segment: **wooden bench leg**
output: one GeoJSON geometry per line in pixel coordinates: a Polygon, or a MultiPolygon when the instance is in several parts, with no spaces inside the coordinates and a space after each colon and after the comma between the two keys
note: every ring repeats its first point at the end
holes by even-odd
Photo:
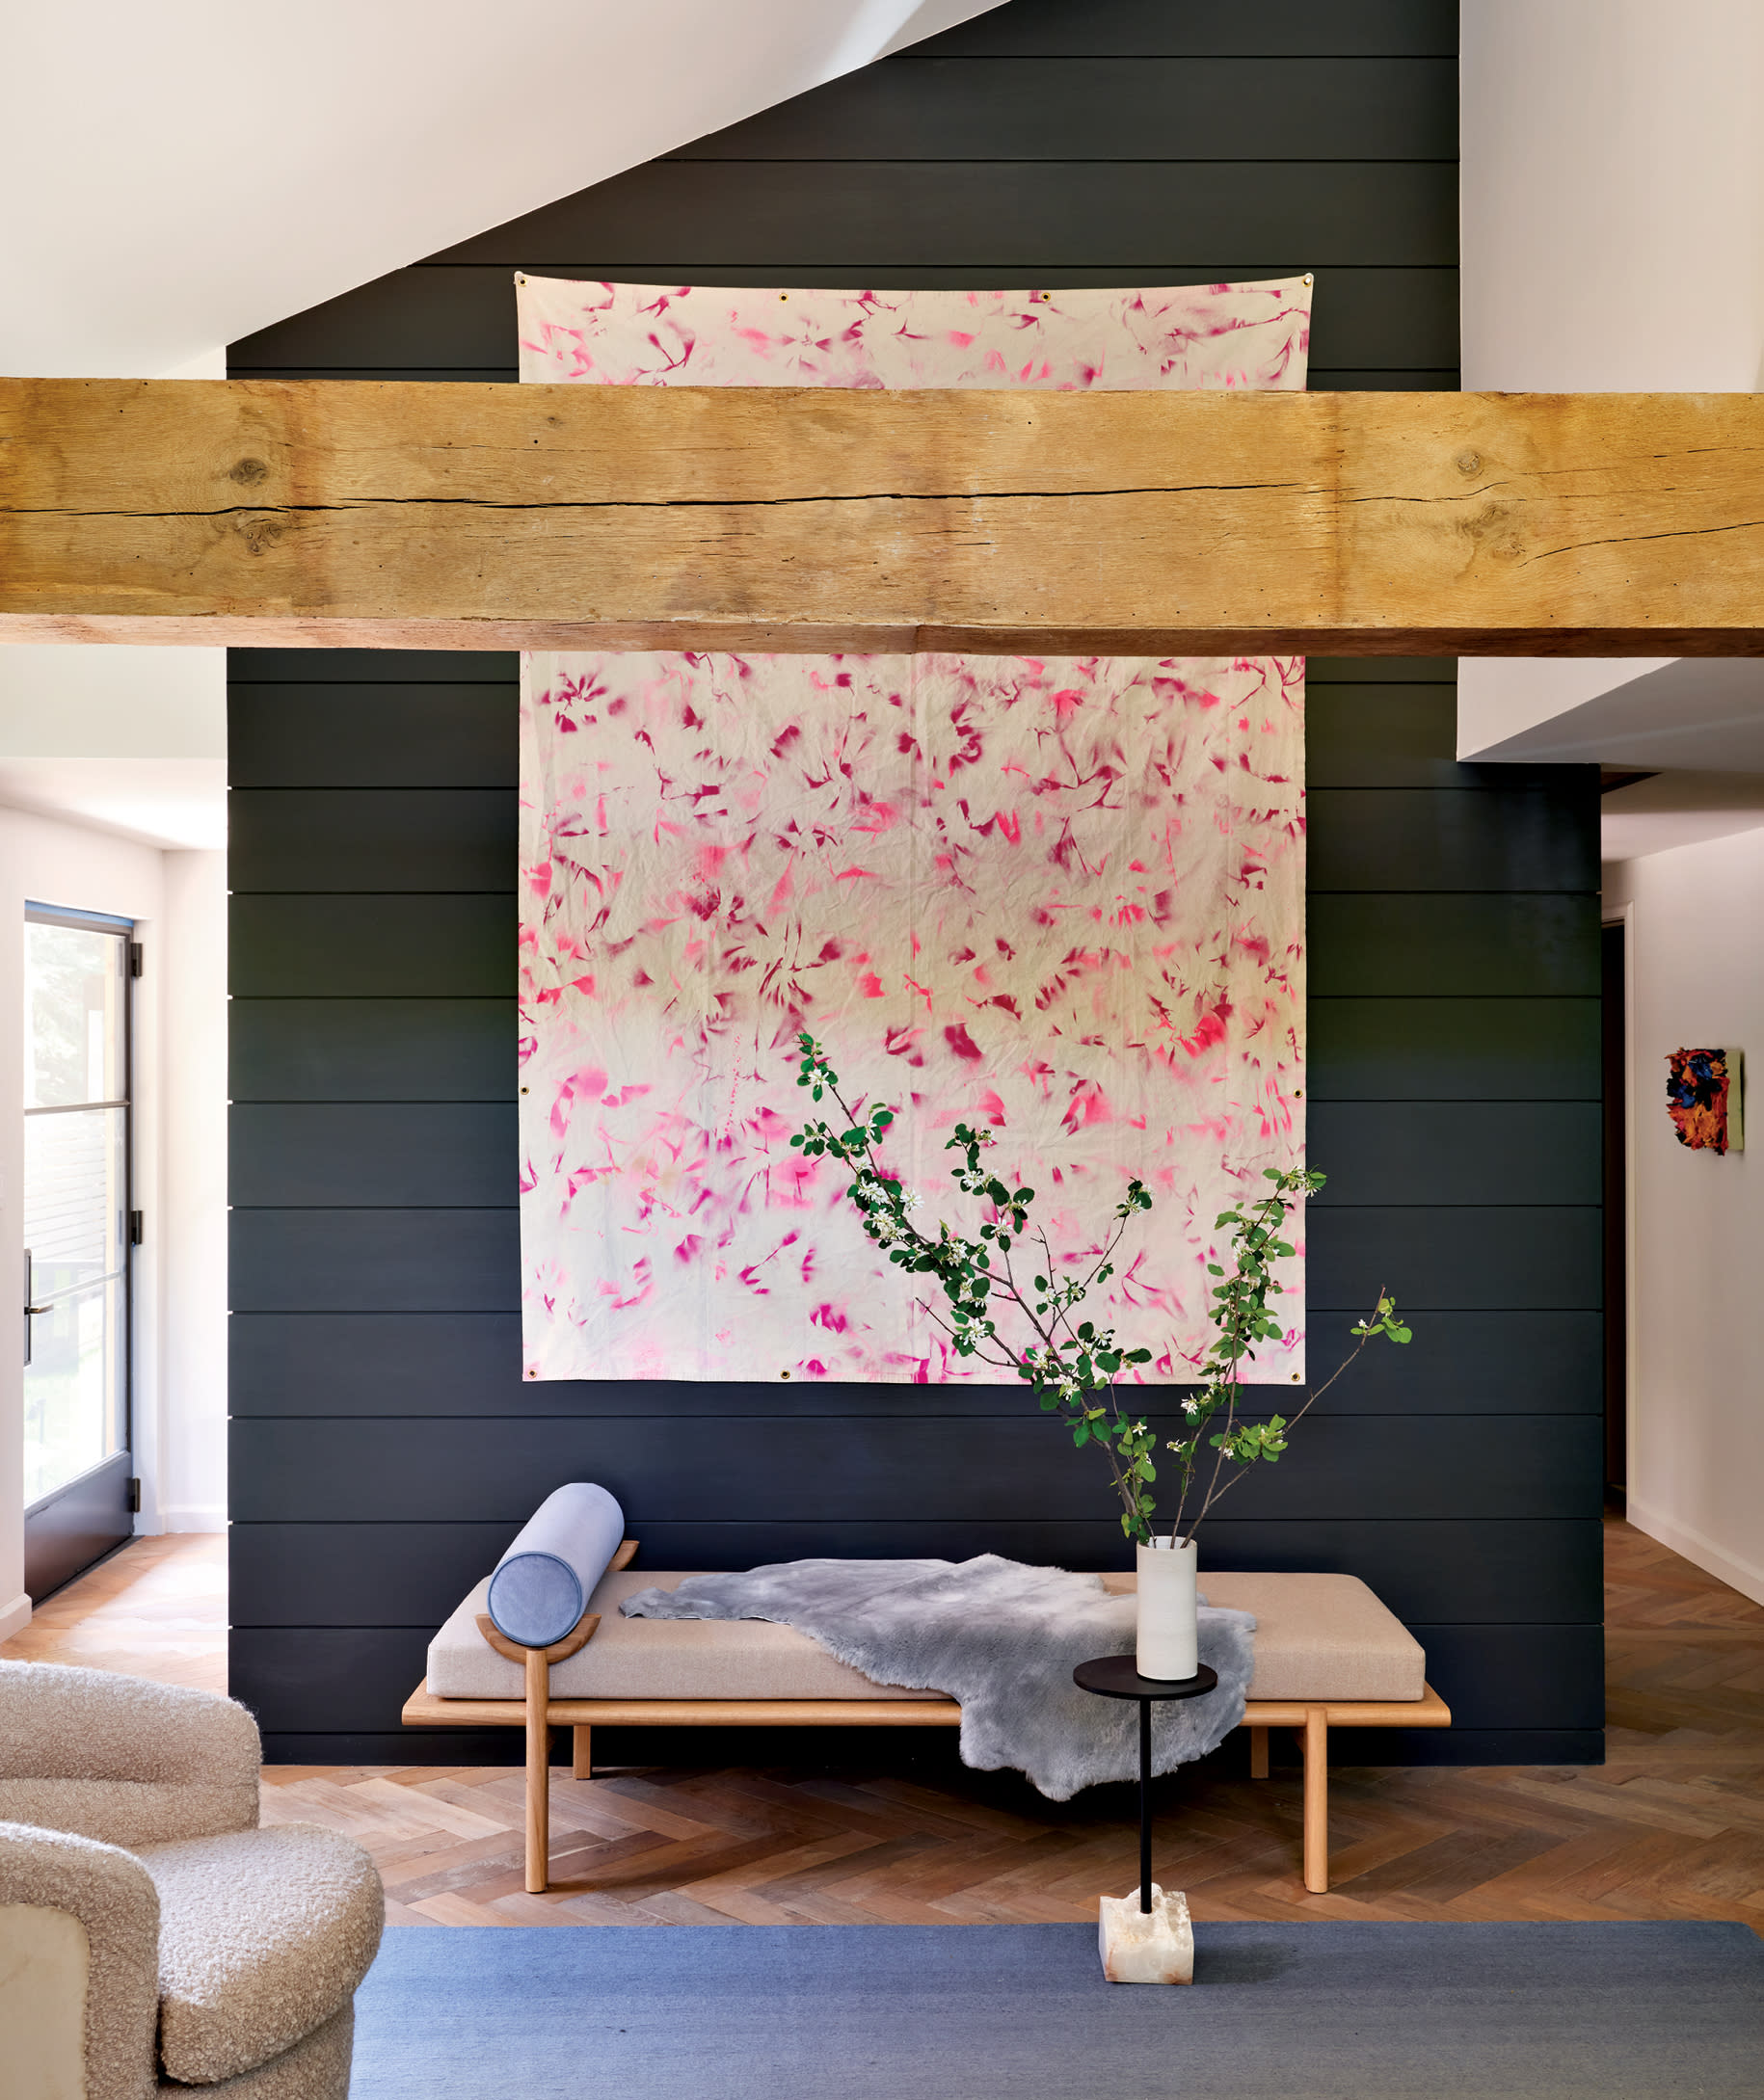
{"type": "MultiPolygon", "coordinates": [[[[475,1619],[480,1635],[497,1654],[523,1665],[524,1674],[525,1776],[525,1821],[524,1884],[527,1893],[545,1893],[548,1883],[549,1673],[551,1664],[572,1658],[592,1637],[601,1620],[598,1614],[584,1613],[569,1635],[546,1647],[524,1647],[502,1634],[486,1612],[475,1619]]],[[[581,1729],[577,1736],[584,1739],[589,1731],[581,1729]]]]}
{"type": "Polygon", "coordinates": [[[1269,1728],[1261,1725],[1252,1725],[1249,1731],[1250,1739],[1249,1757],[1251,1777],[1255,1779],[1267,1779],[1270,1775],[1270,1746],[1269,1728]]]}
{"type": "Polygon", "coordinates": [[[526,1893],[545,1893],[548,1880],[548,1821],[549,1730],[548,1717],[549,1672],[547,1651],[540,1649],[525,1650],[525,1839],[524,1878],[526,1893]]]}
{"type": "Polygon", "coordinates": [[[592,1741],[593,1730],[591,1724],[575,1724],[573,1729],[573,1775],[576,1780],[592,1779],[592,1741]]]}
{"type": "Polygon", "coordinates": [[[1303,1880],[1309,1893],[1326,1893],[1328,1884],[1328,1736],[1326,1708],[1307,1708],[1303,1741],[1303,1880]]]}

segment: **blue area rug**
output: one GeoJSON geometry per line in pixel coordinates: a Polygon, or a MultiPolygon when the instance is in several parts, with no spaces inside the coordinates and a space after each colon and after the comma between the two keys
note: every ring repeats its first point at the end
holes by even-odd
{"type": "Polygon", "coordinates": [[[1764,2090],[1764,1943],[1738,1923],[1437,1925],[1199,1926],[1194,1987],[1109,1986],[1100,1974],[1092,1927],[393,1928],[359,1998],[354,2100],[1623,2100],[1695,2094],[1701,2100],[1756,2100],[1764,2090]]]}

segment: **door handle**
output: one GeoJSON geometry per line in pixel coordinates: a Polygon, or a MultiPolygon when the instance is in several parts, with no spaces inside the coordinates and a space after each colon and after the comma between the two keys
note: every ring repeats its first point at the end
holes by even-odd
{"type": "Polygon", "coordinates": [[[32,1250],[26,1248],[24,1252],[24,1363],[27,1368],[32,1362],[33,1328],[31,1324],[33,1317],[48,1315],[55,1311],[54,1305],[38,1305],[33,1303],[34,1286],[32,1250]]]}

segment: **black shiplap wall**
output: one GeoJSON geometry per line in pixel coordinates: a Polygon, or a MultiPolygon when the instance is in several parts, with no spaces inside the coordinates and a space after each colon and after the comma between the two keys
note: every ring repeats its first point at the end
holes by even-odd
{"type": "MultiPolygon", "coordinates": [[[[233,1679],[278,1758],[512,1757],[514,1743],[395,1732],[430,1632],[558,1479],[598,1476],[622,1497],[649,1565],[729,1566],[805,1553],[1002,1552],[1101,1565],[1122,1552],[1101,1482],[1011,1391],[526,1383],[520,1377],[514,1121],[515,662],[503,656],[238,651],[232,662],[233,1679]]],[[[1311,1228],[1312,1345],[1319,1365],[1379,1281],[1416,1314],[1418,1340],[1344,1380],[1285,1464],[1243,1484],[1204,1547],[1213,1565],[1344,1568],[1366,1576],[1419,1633],[1459,1728],[1377,1747],[1465,1762],[1596,1758],[1601,1746],[1597,795],[1590,774],[1457,766],[1451,664],[1311,665],[1311,1150],[1332,1178],[1311,1228]]],[[[649,280],[908,285],[1166,282],[1318,271],[1314,386],[1456,386],[1456,8],[1418,0],[1291,0],[1230,12],[1178,0],[1018,0],[940,40],[234,345],[233,374],[514,379],[513,270],[649,280]]]]}

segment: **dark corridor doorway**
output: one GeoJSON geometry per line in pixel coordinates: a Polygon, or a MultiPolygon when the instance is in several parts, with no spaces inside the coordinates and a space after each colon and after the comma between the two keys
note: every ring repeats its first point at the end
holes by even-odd
{"type": "Polygon", "coordinates": [[[1626,924],[1617,921],[1601,926],[1601,1033],[1603,1165],[1604,1440],[1606,1495],[1621,1501],[1626,1481],[1627,1305],[1626,924]]]}

